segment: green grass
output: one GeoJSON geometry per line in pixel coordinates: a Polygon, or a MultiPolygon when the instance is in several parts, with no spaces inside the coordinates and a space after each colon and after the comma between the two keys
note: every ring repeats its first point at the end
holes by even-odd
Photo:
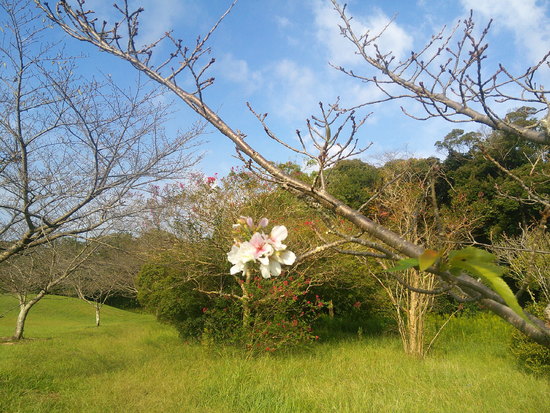
{"type": "MultiPolygon", "coordinates": [[[[510,331],[503,322],[492,317],[453,320],[444,331],[430,356],[423,361],[404,356],[398,340],[392,337],[353,339],[321,343],[308,350],[289,355],[269,355],[248,359],[233,349],[211,348],[182,343],[173,329],[159,324],[150,316],[104,307],[102,327],[95,328],[93,309],[81,301],[61,297],[48,297],[30,312],[26,336],[33,338],[13,345],[0,345],[0,412],[342,412],[548,412],[549,382],[520,372],[507,352],[505,341],[510,331]]],[[[13,311],[0,320],[0,336],[11,336],[15,315],[13,311]]],[[[0,296],[0,315],[15,303],[12,299],[0,296]]]]}

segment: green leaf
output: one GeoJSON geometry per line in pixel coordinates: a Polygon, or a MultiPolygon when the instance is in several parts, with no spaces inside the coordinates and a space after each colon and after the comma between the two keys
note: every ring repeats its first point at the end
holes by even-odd
{"type": "Polygon", "coordinates": [[[397,265],[392,268],[388,269],[387,271],[393,272],[406,270],[410,268],[415,267],[419,265],[419,262],[417,258],[406,258],[408,259],[404,259],[397,262],[397,265]]]}
{"type": "Polygon", "coordinates": [[[450,268],[459,268],[477,277],[482,277],[486,278],[499,277],[503,275],[506,269],[495,264],[496,258],[494,255],[486,251],[473,247],[468,247],[461,250],[451,251],[449,254],[449,264],[450,268]]]}
{"type": "Polygon", "coordinates": [[[508,285],[501,277],[495,277],[488,280],[495,291],[503,298],[507,305],[524,319],[529,322],[531,322],[527,317],[523,311],[516,298],[512,291],[508,285]]]}
{"type": "Polygon", "coordinates": [[[473,247],[467,247],[463,249],[451,251],[449,254],[449,260],[451,264],[454,261],[466,261],[489,262],[493,262],[497,259],[493,254],[481,249],[473,247]]]}
{"type": "Polygon", "coordinates": [[[496,277],[500,277],[504,274],[505,270],[504,268],[490,262],[478,261],[472,260],[466,261],[467,260],[462,260],[458,261],[454,261],[450,262],[451,268],[458,268],[463,270],[477,277],[482,277],[487,279],[496,277]]]}
{"type": "Polygon", "coordinates": [[[458,270],[462,270],[474,276],[484,278],[491,286],[503,299],[507,305],[519,315],[527,321],[529,321],[516,299],[512,291],[505,281],[501,277],[506,271],[506,269],[495,264],[496,257],[492,254],[486,251],[472,247],[468,247],[461,250],[449,252],[449,270],[455,275],[457,275],[458,270]]]}
{"type": "Polygon", "coordinates": [[[438,252],[433,250],[427,249],[418,257],[419,266],[420,270],[424,271],[433,265],[439,257],[440,255],[438,252]]]}

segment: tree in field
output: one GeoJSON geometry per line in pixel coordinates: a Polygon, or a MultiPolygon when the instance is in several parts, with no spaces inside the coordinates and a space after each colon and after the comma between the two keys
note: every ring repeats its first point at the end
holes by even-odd
{"type": "Polygon", "coordinates": [[[101,310],[106,301],[115,296],[133,298],[138,294],[135,285],[135,279],[142,263],[136,246],[137,242],[130,234],[111,234],[99,239],[92,240],[95,245],[94,251],[90,253],[85,262],[77,268],[73,275],[68,280],[68,284],[75,290],[78,297],[94,307],[95,313],[95,325],[99,327],[101,322],[101,310]]]}
{"type": "MultiPolygon", "coordinates": [[[[473,223],[463,208],[452,209],[443,207],[438,203],[435,188],[436,182],[442,178],[441,164],[436,158],[397,160],[388,161],[379,171],[384,187],[374,202],[374,207],[380,211],[376,219],[381,223],[401,234],[409,241],[430,246],[439,250],[449,249],[454,242],[465,240],[473,223]]],[[[394,307],[399,331],[405,352],[420,357],[425,356],[425,332],[426,316],[433,306],[434,298],[446,292],[434,274],[412,268],[407,269],[402,272],[380,271],[371,265],[369,270],[385,289],[394,307]]],[[[379,260],[381,267],[387,269],[387,264],[379,260]]]]}
{"type": "Polygon", "coordinates": [[[19,340],[23,338],[27,318],[31,308],[43,298],[75,273],[89,257],[94,248],[88,244],[69,238],[64,238],[40,245],[15,255],[0,263],[0,292],[13,295],[18,299],[19,311],[13,336],[13,340],[19,340]]]}
{"type": "MultiPolygon", "coordinates": [[[[471,249],[453,254],[449,259],[455,266],[439,265],[438,257],[423,245],[406,239],[403,235],[369,218],[362,207],[355,208],[332,195],[326,184],[326,174],[338,161],[360,153],[363,149],[356,138],[357,131],[365,122],[352,110],[343,110],[337,105],[320,105],[320,114],[308,120],[308,139],[316,151],[311,151],[302,136],[298,136],[299,145],[295,147],[281,139],[270,129],[265,114],[254,112],[269,138],[296,152],[317,165],[319,173],[312,182],[288,174],[251,146],[243,133],[225,123],[204,99],[202,92],[214,82],[204,74],[214,61],[203,59],[208,50],[206,43],[218,24],[191,47],[186,47],[169,32],[157,42],[142,47],[137,43],[138,25],[143,9],[129,11],[127,0],[116,4],[121,18],[115,25],[100,24],[82,0],[60,1],[53,7],[39,0],[35,0],[49,18],[72,37],[92,44],[102,50],[126,60],[137,70],[162,85],[234,143],[242,159],[250,168],[323,209],[350,222],[355,228],[342,236],[342,240],[358,245],[368,253],[383,259],[398,261],[404,257],[422,260],[420,268],[436,275],[441,286],[464,301],[475,300],[541,344],[550,347],[550,331],[541,320],[521,312],[502,283],[500,270],[493,267],[492,257],[480,250],[471,249]],[[507,292],[500,294],[480,280],[473,264],[481,264],[487,281],[507,292]],[[163,59],[158,56],[160,42],[173,48],[163,59]],[[189,76],[187,83],[183,81],[185,73],[189,76]],[[191,89],[182,85],[192,83],[191,89]]],[[[351,41],[370,72],[363,74],[337,68],[362,82],[371,82],[386,92],[386,100],[410,99],[419,103],[426,111],[424,118],[437,116],[448,120],[477,122],[496,130],[513,133],[520,139],[539,144],[550,144],[547,116],[548,92],[536,83],[537,71],[548,62],[548,53],[539,64],[516,76],[503,67],[487,77],[483,76],[486,29],[477,36],[472,18],[468,19],[449,35],[439,34],[424,48],[404,61],[398,61],[392,53],[383,53],[376,46],[380,33],[357,33],[344,7],[332,0],[335,11],[341,16],[341,34],[351,41]],[[497,112],[501,100],[533,106],[541,119],[535,127],[516,125],[497,112]],[[394,93],[395,87],[403,92],[394,93]]]]}
{"type": "Polygon", "coordinates": [[[188,150],[193,140],[202,130],[198,126],[177,137],[167,137],[163,130],[163,122],[169,114],[167,107],[157,103],[159,93],[145,92],[141,80],[133,89],[120,87],[109,77],[99,81],[75,77],[78,60],[65,54],[60,45],[46,43],[47,28],[32,2],[1,0],[2,28],[0,47],[0,180],[0,263],[4,263],[1,282],[18,295],[20,302],[20,314],[15,339],[21,338],[25,319],[31,307],[60,282],[71,276],[89,252],[88,243],[73,241],[83,249],[63,257],[65,244],[58,241],[62,238],[98,237],[118,223],[135,215],[139,209],[136,191],[155,181],[183,176],[186,169],[196,161],[188,150]],[[30,293],[36,294],[33,299],[28,299],[30,293]],[[39,247],[35,257],[32,250],[39,247]]]}
{"type": "Polygon", "coordinates": [[[49,44],[46,40],[48,30],[32,2],[1,0],[0,7],[3,21],[0,48],[0,159],[0,262],[36,246],[50,243],[64,236],[80,235],[103,230],[114,221],[135,214],[138,203],[131,200],[136,190],[158,180],[180,177],[195,160],[188,150],[193,140],[202,130],[197,126],[176,137],[166,137],[162,124],[169,114],[168,107],[158,103],[160,94],[152,92],[145,92],[141,81],[133,88],[120,87],[109,76],[100,81],[75,77],[78,60],[64,53],[61,45],[49,44]]]}

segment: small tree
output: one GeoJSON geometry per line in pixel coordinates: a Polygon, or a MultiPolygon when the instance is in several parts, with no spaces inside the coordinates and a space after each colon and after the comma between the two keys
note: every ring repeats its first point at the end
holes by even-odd
{"type": "MultiPolygon", "coordinates": [[[[144,226],[154,229],[143,235],[144,239],[155,240],[147,253],[148,263],[140,272],[138,283],[140,301],[157,313],[160,319],[172,322],[180,329],[182,335],[203,336],[204,340],[230,340],[246,344],[249,349],[274,349],[289,345],[311,336],[307,331],[313,311],[307,311],[300,317],[301,309],[311,308],[312,299],[318,306],[318,300],[306,296],[313,285],[322,282],[328,271],[319,269],[311,270],[312,260],[329,248],[314,249],[315,235],[310,226],[315,211],[290,195],[259,180],[250,172],[234,171],[226,177],[207,177],[197,173],[193,180],[154,191],[156,195],[148,201],[152,215],[144,226]],[[251,231],[249,224],[251,219],[244,219],[241,214],[263,215],[271,212],[275,228],[284,223],[289,226],[289,242],[306,262],[300,267],[295,266],[283,277],[266,280],[256,271],[230,274],[230,265],[227,260],[229,251],[236,238],[243,237],[242,231],[251,231]],[[241,231],[236,232],[231,229],[238,220],[241,231]]],[[[256,241],[265,241],[266,237],[256,236],[256,241]]]]}
{"type": "Polygon", "coordinates": [[[160,93],[146,92],[140,79],[134,89],[120,87],[110,76],[101,81],[75,77],[77,59],[67,55],[60,44],[48,44],[45,39],[48,28],[31,1],[1,0],[2,29],[0,47],[0,60],[4,64],[0,74],[0,185],[2,193],[0,203],[0,263],[4,262],[1,282],[18,295],[21,309],[15,339],[22,338],[24,322],[30,308],[54,287],[74,273],[90,250],[87,243],[80,244],[82,252],[65,255],[57,250],[66,245],[57,241],[63,237],[99,236],[125,218],[133,216],[139,211],[140,204],[132,199],[137,197],[135,191],[155,181],[183,176],[196,159],[188,150],[202,129],[199,125],[176,137],[166,137],[162,126],[169,113],[167,106],[159,103],[160,93]],[[27,294],[37,292],[33,299],[27,300],[27,294]],[[41,247],[35,255],[30,250],[41,247]]]}
{"type": "Polygon", "coordinates": [[[26,320],[31,308],[45,296],[51,292],[79,269],[92,253],[93,249],[89,244],[80,242],[73,239],[68,238],[41,245],[11,257],[0,264],[0,291],[14,295],[19,301],[19,312],[16,323],[13,340],[19,340],[23,338],[26,320]]]}
{"type": "Polygon", "coordinates": [[[135,246],[131,245],[136,243],[130,234],[113,234],[93,241],[97,245],[95,249],[69,279],[69,283],[75,290],[79,298],[93,306],[95,310],[95,323],[98,328],[101,322],[101,309],[108,299],[114,296],[135,298],[137,293],[135,285],[135,278],[141,266],[141,260],[135,246]]]}
{"type": "MultiPolygon", "coordinates": [[[[433,245],[437,241],[439,221],[431,197],[431,184],[434,179],[434,170],[436,163],[423,165],[420,161],[410,160],[396,160],[388,162],[382,170],[386,184],[376,203],[381,210],[386,212],[380,219],[391,228],[405,235],[407,239],[413,242],[433,245]]],[[[433,274],[418,271],[414,269],[409,269],[399,274],[400,282],[387,273],[377,275],[375,270],[370,270],[373,274],[382,284],[395,308],[398,327],[405,352],[420,357],[424,356],[425,326],[425,316],[432,306],[437,280],[433,274]]]]}

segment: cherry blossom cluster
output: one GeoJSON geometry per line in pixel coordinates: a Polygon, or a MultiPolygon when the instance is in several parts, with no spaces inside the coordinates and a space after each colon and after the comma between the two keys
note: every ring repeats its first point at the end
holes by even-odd
{"type": "Polygon", "coordinates": [[[255,263],[259,263],[262,277],[267,279],[273,276],[279,276],[282,270],[281,265],[290,265],[294,263],[296,259],[295,255],[292,251],[288,250],[286,245],[281,242],[288,237],[288,232],[286,227],[282,225],[278,225],[273,227],[269,235],[265,234],[262,230],[267,227],[269,222],[267,218],[262,218],[256,226],[251,217],[241,217],[233,227],[235,233],[239,235],[235,240],[231,250],[227,255],[229,262],[233,265],[230,270],[231,275],[242,272],[244,274],[249,270],[251,265],[255,263]],[[241,238],[246,238],[246,241],[242,241],[241,238]]]}

